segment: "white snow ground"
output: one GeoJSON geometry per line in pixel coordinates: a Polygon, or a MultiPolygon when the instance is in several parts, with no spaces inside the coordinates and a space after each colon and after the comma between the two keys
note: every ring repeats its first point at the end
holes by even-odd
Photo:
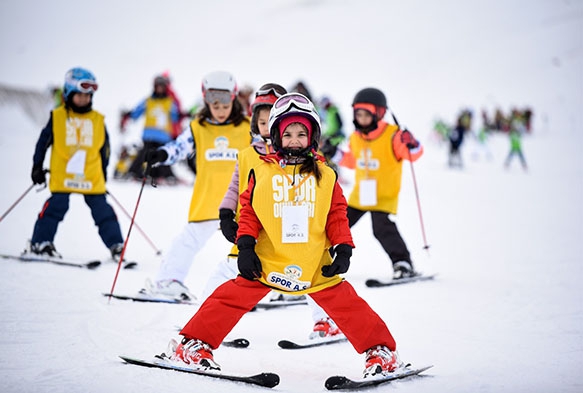
{"type": "MultiPolygon", "coordinates": [[[[149,93],[152,76],[167,68],[185,105],[195,103],[202,74],[218,69],[231,70],[241,82],[255,86],[274,81],[288,86],[302,77],[316,96],[329,93],[342,107],[346,124],[350,123],[350,101],[358,89],[372,84],[384,90],[397,117],[424,141],[427,153],[415,166],[430,254],[423,247],[410,169],[406,163],[398,224],[420,270],[439,273],[436,281],[385,289],[364,288],[365,278],[390,274],[389,261],[372,235],[368,216],[353,228],[356,248],[347,278],[384,319],[397,340],[402,359],[417,364],[434,364],[424,377],[372,389],[381,392],[581,392],[583,361],[582,229],[583,169],[580,148],[583,138],[583,1],[315,1],[241,2],[229,0],[206,2],[103,1],[95,2],[8,0],[0,3],[0,83],[43,90],[50,83],[60,84],[65,70],[78,64],[94,70],[100,83],[94,106],[105,113],[115,148],[120,142],[117,127],[119,108],[132,106],[149,93]],[[446,149],[430,141],[431,122],[438,116],[452,122],[459,108],[471,106],[479,119],[480,108],[509,110],[513,106],[533,106],[535,117],[533,136],[523,141],[530,171],[524,174],[516,161],[508,172],[501,167],[509,145],[502,136],[490,139],[493,160],[471,160],[471,142],[464,147],[466,169],[454,172],[445,166],[446,149]]],[[[93,271],[0,259],[1,392],[257,392],[260,388],[123,364],[118,354],[145,356],[160,352],[194,312],[194,307],[110,301],[100,295],[111,288],[116,266],[112,264],[93,271]]],[[[225,371],[248,373],[271,370],[282,377],[277,392],[320,392],[328,375],[360,376],[364,360],[348,343],[301,351],[282,351],[275,345],[281,338],[306,338],[313,324],[307,307],[247,314],[230,335],[251,340],[248,350],[219,348],[214,355],[225,371]]],[[[2,170],[1,214],[30,186],[31,158],[40,127],[32,123],[16,105],[0,106],[0,166],[2,170]]],[[[136,221],[158,248],[166,249],[185,223],[191,187],[145,187],[136,221]]],[[[81,197],[76,196],[56,238],[57,249],[69,258],[107,257],[81,197]]],[[[0,224],[0,252],[19,253],[30,236],[36,215],[50,192],[31,191],[0,224]]],[[[126,256],[141,261],[139,270],[121,272],[115,289],[120,292],[136,292],[160,265],[153,247],[133,228],[126,256]]],[[[229,250],[219,231],[197,259],[185,284],[200,293],[209,273],[229,250]]],[[[107,187],[130,214],[134,210],[141,185],[111,182],[107,187]]],[[[130,221],[115,203],[124,234],[130,221]]],[[[187,171],[179,167],[184,177],[192,181],[187,171]]]]}

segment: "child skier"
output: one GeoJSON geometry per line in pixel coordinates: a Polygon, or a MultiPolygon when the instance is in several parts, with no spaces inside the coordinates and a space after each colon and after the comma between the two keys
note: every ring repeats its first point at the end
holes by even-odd
{"type": "Polygon", "coordinates": [[[167,360],[192,368],[221,370],[214,360],[212,350],[217,348],[243,315],[273,289],[286,293],[308,294],[332,317],[358,352],[366,352],[365,376],[389,373],[403,366],[396,351],[396,343],[384,322],[339,274],[345,273],[349,267],[353,244],[346,215],[346,203],[334,171],[324,164],[324,158],[316,153],[321,132],[319,117],[311,101],[299,93],[290,93],[279,98],[271,109],[269,124],[272,144],[276,153],[263,157],[264,162],[250,169],[248,189],[241,195],[241,209],[237,239],[239,276],[220,285],[179,333],[184,337],[180,344],[172,340],[167,360]]]}
{"type": "MultiPolygon", "coordinates": [[[[247,189],[247,179],[246,174],[255,166],[263,162],[261,157],[273,152],[268,123],[270,111],[275,101],[287,92],[284,87],[277,84],[269,83],[264,85],[256,92],[256,96],[252,105],[251,132],[253,139],[252,145],[240,151],[237,163],[227,192],[219,208],[220,227],[223,234],[228,241],[235,243],[238,227],[239,195],[247,189]]],[[[203,293],[203,299],[207,298],[218,286],[227,280],[235,278],[238,274],[237,262],[238,248],[234,245],[226,261],[222,262],[211,276],[203,293]]],[[[307,301],[312,311],[314,326],[309,338],[314,339],[322,337],[344,337],[336,325],[312,299],[308,296],[307,301]]],[[[296,302],[305,296],[288,295],[274,292],[273,300],[282,300],[292,302],[296,302]]]]}
{"type": "Polygon", "coordinates": [[[510,146],[510,150],[505,160],[504,165],[505,168],[508,169],[512,160],[514,156],[518,156],[522,166],[523,170],[526,172],[528,168],[525,157],[523,153],[522,144],[522,135],[526,132],[526,128],[525,121],[522,115],[519,111],[513,109],[512,115],[512,119],[510,123],[510,129],[508,133],[509,137],[510,146]]]}
{"type": "Polygon", "coordinates": [[[219,216],[219,205],[228,187],[237,159],[238,152],[250,145],[249,128],[249,119],[244,115],[240,102],[236,99],[237,87],[235,79],[229,72],[217,71],[206,75],[202,81],[202,91],[205,105],[197,116],[176,140],[146,154],[146,159],[150,165],[159,164],[170,165],[197,151],[196,158],[197,175],[192,194],[188,223],[182,232],[173,242],[163,260],[153,283],[148,280],[145,287],[139,292],[143,295],[156,297],[161,296],[186,300],[194,299],[184,282],[194,258],[217,229],[219,216]]]}
{"type": "MultiPolygon", "coordinates": [[[[136,120],[143,116],[145,117],[144,129],[142,135],[142,139],[143,145],[129,168],[128,173],[136,179],[142,179],[144,174],[144,166],[145,154],[149,151],[157,148],[169,142],[174,139],[174,134],[175,124],[179,123],[180,117],[180,113],[175,100],[169,93],[169,88],[170,82],[168,78],[160,75],[154,78],[152,94],[148,97],[140,102],[134,109],[124,115],[122,121],[122,130],[129,119],[136,120]]],[[[177,184],[177,179],[170,166],[164,165],[159,165],[151,170],[150,174],[152,178],[161,178],[170,184],[177,184]]]]}
{"type": "Polygon", "coordinates": [[[403,160],[416,160],[423,154],[423,148],[408,130],[400,130],[398,126],[389,124],[383,120],[388,107],[386,98],[383,92],[375,88],[364,88],[356,94],[353,101],[355,131],[349,136],[349,150],[344,156],[340,164],[355,170],[355,185],[349,198],[347,211],[350,228],[367,212],[371,214],[373,233],[391,260],[393,267],[393,280],[414,276],[416,273],[407,247],[395,224],[388,215],[397,213],[398,199],[400,192],[403,160]]]}
{"type": "Polygon", "coordinates": [[[69,198],[71,193],[78,193],[84,195],[85,203],[90,207],[93,218],[103,242],[109,249],[114,259],[120,256],[123,246],[123,240],[119,224],[114,211],[106,200],[106,170],[109,160],[109,138],[102,114],[92,109],[92,97],[98,86],[95,77],[90,71],[79,67],[70,69],[66,74],[63,92],[65,103],[53,110],[48,123],[42,131],[37,142],[33,159],[32,180],[34,184],[42,184],[47,181],[43,165],[47,150],[52,145],[49,187],[52,195],[44,204],[35,224],[30,246],[30,252],[51,257],[60,257],[53,243],[59,223],[63,220],[69,208],[69,198]]]}

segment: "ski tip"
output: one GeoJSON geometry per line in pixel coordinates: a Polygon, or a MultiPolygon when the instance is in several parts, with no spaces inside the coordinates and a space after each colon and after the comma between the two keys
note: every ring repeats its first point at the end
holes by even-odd
{"type": "Polygon", "coordinates": [[[243,338],[239,338],[231,341],[223,341],[222,344],[223,346],[235,348],[245,348],[249,347],[250,343],[247,339],[243,338]]]}
{"type": "Polygon", "coordinates": [[[282,340],[278,342],[278,346],[283,349],[296,349],[300,347],[300,346],[295,343],[288,340],[282,340]]]}
{"type": "Polygon", "coordinates": [[[329,390],[334,390],[346,385],[349,380],[344,376],[333,376],[328,378],[325,382],[325,387],[329,390]]]}
{"type": "Polygon", "coordinates": [[[249,347],[250,343],[247,339],[242,338],[238,338],[233,341],[237,346],[238,347],[242,348],[246,348],[249,347]]]}
{"type": "Polygon", "coordinates": [[[427,366],[420,367],[418,368],[419,372],[420,373],[421,373],[435,366],[433,365],[425,365],[427,366]]]}
{"type": "Polygon", "coordinates": [[[86,267],[91,270],[96,268],[100,266],[101,265],[101,261],[97,260],[93,261],[91,261],[86,264],[86,267]]]}
{"type": "Polygon", "coordinates": [[[265,387],[272,388],[278,385],[280,381],[280,378],[278,374],[272,373],[262,373],[252,377],[250,377],[257,380],[261,382],[260,385],[265,387]]]}
{"type": "Polygon", "coordinates": [[[365,281],[365,285],[368,287],[375,287],[379,285],[379,281],[375,279],[368,279],[365,281]]]}

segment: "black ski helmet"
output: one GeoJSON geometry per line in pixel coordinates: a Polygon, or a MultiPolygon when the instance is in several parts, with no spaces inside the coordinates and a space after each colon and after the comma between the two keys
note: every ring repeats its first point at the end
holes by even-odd
{"type": "Polygon", "coordinates": [[[364,88],[355,95],[352,105],[355,113],[357,109],[365,109],[372,113],[373,119],[372,123],[365,127],[359,124],[356,120],[356,115],[353,119],[353,123],[356,129],[361,132],[366,134],[378,128],[378,121],[382,119],[386,113],[388,107],[386,97],[383,92],[375,88],[364,88]],[[370,104],[374,107],[374,112],[369,109],[370,104]],[[359,108],[360,104],[369,104],[367,105],[361,105],[367,108],[359,108]]]}
{"type": "Polygon", "coordinates": [[[364,88],[357,93],[354,98],[352,104],[353,106],[358,103],[369,103],[382,108],[388,108],[386,97],[383,92],[378,89],[374,88],[364,88]]]}

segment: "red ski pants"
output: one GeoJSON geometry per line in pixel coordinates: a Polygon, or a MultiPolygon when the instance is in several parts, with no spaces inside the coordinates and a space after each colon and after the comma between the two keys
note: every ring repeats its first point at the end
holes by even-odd
{"type": "MultiPolygon", "coordinates": [[[[235,279],[227,281],[216,289],[213,293],[201,306],[197,313],[193,316],[180,333],[183,337],[200,339],[216,349],[227,335],[243,316],[270,292],[269,288],[258,282],[247,280],[239,276],[235,279]]],[[[335,322],[359,354],[376,345],[385,345],[393,352],[396,348],[396,343],[386,325],[377,313],[373,311],[366,301],[361,298],[347,281],[343,281],[337,285],[309,294],[313,299],[335,322]]]]}

